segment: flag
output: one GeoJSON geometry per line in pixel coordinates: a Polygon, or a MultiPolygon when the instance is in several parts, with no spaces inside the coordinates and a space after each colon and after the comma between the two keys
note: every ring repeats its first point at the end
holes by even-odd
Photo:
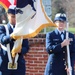
{"type": "Polygon", "coordinates": [[[7,12],[7,10],[9,7],[9,6],[13,4],[16,5],[16,0],[0,0],[0,5],[2,5],[6,10],[7,12]]]}
{"type": "Polygon", "coordinates": [[[42,4],[42,0],[17,0],[16,7],[16,25],[14,31],[11,35],[12,38],[17,39],[14,44],[14,46],[12,50],[12,56],[15,57],[15,54],[19,52],[20,52],[21,48],[20,50],[22,44],[21,39],[22,37],[23,39],[22,40],[26,38],[34,37],[35,36],[44,28],[48,26],[56,26],[52,21],[46,14],[44,8],[42,4]]]}
{"type": "Polygon", "coordinates": [[[20,52],[21,48],[22,42],[23,39],[33,37],[37,35],[42,29],[48,26],[56,26],[52,21],[47,15],[44,9],[42,2],[42,0],[16,0],[18,1],[14,0],[0,0],[0,4],[2,5],[6,8],[7,7],[8,9],[9,5],[17,4],[16,5],[16,25],[14,31],[11,35],[12,38],[16,39],[15,43],[14,41],[14,45],[12,51],[12,57],[15,57],[15,54],[19,52],[20,52]]]}
{"type": "Polygon", "coordinates": [[[11,3],[7,0],[0,0],[0,5],[1,5],[7,10],[10,4],[11,3]]]}
{"type": "Polygon", "coordinates": [[[56,26],[46,14],[43,7],[42,2],[42,0],[17,0],[16,11],[17,15],[16,13],[16,26],[12,35],[12,37],[16,39],[21,37],[26,38],[33,37],[37,35],[42,29],[48,26],[56,26]]]}

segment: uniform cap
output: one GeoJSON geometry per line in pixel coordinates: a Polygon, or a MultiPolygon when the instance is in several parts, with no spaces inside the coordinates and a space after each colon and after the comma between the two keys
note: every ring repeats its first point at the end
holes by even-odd
{"type": "Polygon", "coordinates": [[[15,15],[15,10],[16,6],[14,5],[10,5],[8,9],[8,13],[10,13],[14,15],[15,15]]]}
{"type": "Polygon", "coordinates": [[[54,21],[66,21],[67,19],[66,18],[66,14],[62,13],[64,14],[61,13],[59,13],[55,15],[54,21]]]}

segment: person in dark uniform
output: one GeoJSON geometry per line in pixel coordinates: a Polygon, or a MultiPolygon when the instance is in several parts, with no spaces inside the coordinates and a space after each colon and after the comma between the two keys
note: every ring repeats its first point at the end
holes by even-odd
{"type": "MultiPolygon", "coordinates": [[[[71,70],[68,68],[66,70],[67,62],[67,51],[66,46],[69,45],[70,53],[71,58],[70,56],[71,61],[72,69],[74,64],[73,61],[74,61],[74,57],[73,53],[75,53],[75,39],[73,34],[69,32],[69,38],[71,39],[66,39],[66,32],[65,27],[66,29],[67,19],[66,14],[62,13],[58,13],[55,15],[54,22],[57,26],[57,28],[56,29],[52,31],[47,33],[46,36],[46,49],[49,55],[49,56],[46,66],[44,75],[67,75],[67,72],[71,70]]],[[[73,68],[72,73],[72,75],[74,75],[74,71],[73,73],[74,69],[73,68]]]]}
{"type": "MultiPolygon", "coordinates": [[[[18,56],[17,64],[18,62],[17,67],[17,69],[9,69],[8,66],[9,59],[7,59],[11,57],[8,57],[8,54],[6,50],[3,50],[1,47],[0,54],[0,75],[2,74],[3,75],[27,75],[25,73],[26,69],[25,64],[25,59],[23,57],[28,51],[29,50],[29,46],[28,39],[23,39],[22,47],[21,52],[18,52],[19,58],[18,56]]],[[[8,13],[8,17],[9,23],[7,24],[8,32],[9,30],[9,35],[6,35],[6,30],[4,25],[2,26],[0,26],[0,40],[1,44],[6,46],[8,43],[10,46],[10,50],[12,50],[14,43],[15,39],[11,38],[10,36],[13,31],[13,27],[15,26],[16,22],[15,10],[15,6],[13,5],[11,5],[8,10],[7,15],[8,13]]]]}

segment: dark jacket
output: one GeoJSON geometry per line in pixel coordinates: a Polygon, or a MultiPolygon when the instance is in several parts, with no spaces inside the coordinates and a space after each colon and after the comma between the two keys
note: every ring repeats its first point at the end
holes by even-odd
{"type": "MultiPolygon", "coordinates": [[[[45,75],[67,75],[65,68],[67,64],[66,58],[67,60],[67,53],[66,55],[67,51],[66,53],[66,47],[61,48],[61,44],[62,40],[60,35],[58,31],[56,30],[53,31],[48,33],[47,32],[46,39],[46,49],[49,55],[49,57],[46,67],[45,71],[45,75]]],[[[69,47],[71,56],[71,62],[74,61],[75,57],[74,59],[75,56],[72,54],[75,53],[75,42],[74,35],[71,33],[69,33],[69,38],[73,39],[72,40],[70,43],[69,47]]],[[[64,34],[64,40],[66,37],[66,30],[64,34]]]]}
{"type": "MultiPolygon", "coordinates": [[[[21,53],[19,53],[18,64],[18,69],[16,70],[8,70],[7,65],[8,67],[8,56],[6,51],[1,48],[0,54],[2,58],[2,63],[0,67],[0,70],[4,73],[5,72],[6,74],[6,75],[10,75],[12,73],[15,75],[15,74],[18,75],[25,75],[25,61],[23,57],[23,55],[27,53],[29,49],[28,39],[24,39],[22,45],[21,53]]],[[[5,45],[10,44],[10,49],[11,51],[14,44],[14,41],[16,40],[9,38],[11,37],[6,35],[6,31],[4,26],[0,26],[0,41],[3,45],[7,46],[5,45]]],[[[7,24],[9,30],[9,34],[10,34],[14,31],[13,30],[10,25],[11,24],[7,24]]],[[[4,75],[5,75],[5,74],[2,74],[4,75]]]]}

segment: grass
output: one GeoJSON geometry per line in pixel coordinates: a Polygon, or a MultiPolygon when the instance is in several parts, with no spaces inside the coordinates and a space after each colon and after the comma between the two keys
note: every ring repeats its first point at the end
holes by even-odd
{"type": "Polygon", "coordinates": [[[75,27],[73,28],[74,27],[71,28],[70,26],[69,31],[75,34],[75,27]]]}
{"type": "MultiPolygon", "coordinates": [[[[51,31],[55,29],[55,27],[48,27],[46,28],[46,32],[47,32],[51,31]]],[[[70,32],[75,34],[75,27],[70,27],[69,30],[70,32]]],[[[41,32],[42,34],[44,32],[44,28],[41,32]]]]}

